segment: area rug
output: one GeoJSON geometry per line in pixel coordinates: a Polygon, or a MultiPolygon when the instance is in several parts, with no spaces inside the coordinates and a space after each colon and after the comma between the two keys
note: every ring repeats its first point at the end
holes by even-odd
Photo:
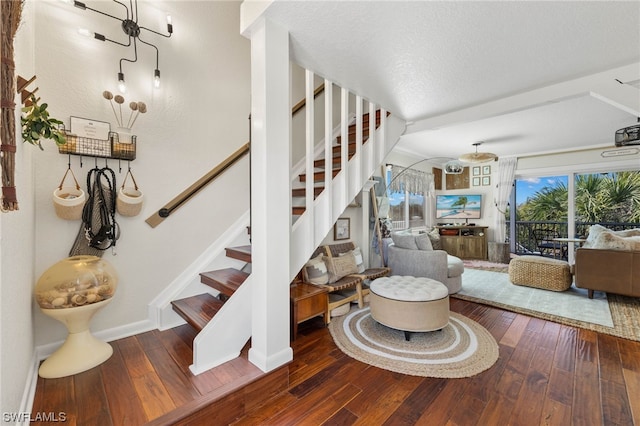
{"type": "Polygon", "coordinates": [[[508,264],[491,262],[483,260],[467,260],[463,260],[465,269],[471,268],[472,269],[477,269],[493,271],[498,272],[508,272],[508,264]]]}
{"type": "Polygon", "coordinates": [[[472,320],[454,312],[450,312],[450,321],[442,330],[424,333],[416,332],[411,333],[410,341],[406,341],[404,332],[387,327],[378,323],[371,317],[369,307],[354,309],[349,314],[332,319],[329,329],[336,344],[343,352],[355,359],[380,368],[408,375],[428,377],[447,378],[471,377],[491,367],[498,360],[498,346],[494,338],[484,327],[472,320]]]}
{"type": "Polygon", "coordinates": [[[484,304],[571,326],[579,327],[633,340],[640,341],[640,299],[596,292],[593,299],[587,298],[587,290],[572,286],[565,293],[514,285],[509,280],[508,274],[478,269],[465,269],[462,279],[462,288],[460,292],[450,296],[484,304]]]}

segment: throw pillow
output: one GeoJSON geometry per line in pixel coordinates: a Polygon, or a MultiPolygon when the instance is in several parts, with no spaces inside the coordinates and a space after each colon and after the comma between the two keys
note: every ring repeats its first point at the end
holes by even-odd
{"type": "Polygon", "coordinates": [[[363,257],[360,247],[356,246],[354,249],[344,253],[340,253],[339,256],[343,256],[351,254],[355,257],[355,259],[358,271],[356,272],[360,273],[364,272],[366,268],[364,264],[363,257]]]}
{"type": "Polygon", "coordinates": [[[599,249],[620,250],[640,251],[640,236],[626,237],[622,237],[611,231],[604,232],[604,230],[596,237],[591,246],[591,248],[599,249]]]}
{"type": "Polygon", "coordinates": [[[345,254],[344,256],[334,257],[330,257],[324,256],[323,259],[326,265],[329,274],[328,283],[334,283],[346,275],[358,273],[358,269],[355,257],[351,251],[350,254],[345,254]]]}
{"type": "Polygon", "coordinates": [[[428,237],[429,236],[433,250],[441,250],[442,248],[440,236],[439,231],[437,228],[432,228],[431,230],[427,232],[428,237]]]}
{"type": "Polygon", "coordinates": [[[433,249],[429,236],[425,233],[426,234],[421,234],[415,237],[415,242],[419,250],[430,251],[434,250],[433,249]]]}
{"type": "MultiPolygon", "coordinates": [[[[600,235],[604,233],[612,234],[621,237],[625,237],[640,236],[640,228],[636,228],[619,231],[613,231],[599,224],[595,224],[590,226],[588,235],[586,240],[582,247],[587,248],[604,248],[602,247],[595,247],[594,245],[595,241],[599,239],[600,235]]],[[[604,240],[599,243],[606,242],[604,240]]],[[[609,238],[605,238],[606,241],[609,238]]]]}
{"type": "Polygon", "coordinates": [[[391,237],[395,246],[401,248],[417,250],[418,248],[415,241],[415,236],[410,233],[395,232],[391,234],[391,237]]]}
{"type": "Polygon", "coordinates": [[[303,268],[303,277],[304,281],[309,283],[316,284],[327,284],[329,279],[328,271],[325,263],[323,260],[323,255],[321,254],[316,257],[311,259],[307,262],[303,268]]]}

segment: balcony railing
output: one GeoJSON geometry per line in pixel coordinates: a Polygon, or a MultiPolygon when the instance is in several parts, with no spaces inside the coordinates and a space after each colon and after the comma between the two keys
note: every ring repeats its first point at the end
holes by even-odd
{"type": "MultiPolygon", "coordinates": [[[[567,232],[567,222],[547,221],[517,221],[515,225],[516,227],[516,248],[515,253],[520,255],[531,254],[544,255],[544,251],[538,247],[539,242],[534,236],[544,230],[559,237],[568,237],[567,232]]],[[[598,224],[615,231],[640,227],[640,223],[584,222],[576,222],[575,227],[575,234],[571,237],[582,238],[586,238],[591,225],[598,224]]],[[[563,250],[560,244],[558,246],[558,255],[566,259],[566,250],[563,250]]],[[[511,221],[506,221],[508,237],[510,234],[511,221]]]]}

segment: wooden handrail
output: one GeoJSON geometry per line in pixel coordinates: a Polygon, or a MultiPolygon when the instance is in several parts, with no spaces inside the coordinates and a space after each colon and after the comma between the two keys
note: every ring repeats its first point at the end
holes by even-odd
{"type": "MultiPolygon", "coordinates": [[[[294,115],[306,105],[306,98],[304,98],[296,104],[292,109],[292,115],[294,115]]],[[[323,93],[325,88],[324,83],[320,85],[314,90],[314,99],[322,93],[323,93]]]]}
{"type": "MultiPolygon", "coordinates": [[[[248,142],[237,150],[221,163],[169,202],[146,220],[147,224],[154,228],[158,225],[175,210],[187,201],[207,185],[215,179],[228,168],[249,152],[250,148],[250,142],[248,142]]],[[[292,115],[294,115],[306,105],[306,99],[303,99],[292,108],[292,115]]],[[[314,99],[322,93],[323,93],[325,88],[323,83],[314,90],[314,99]]]]}
{"type": "Polygon", "coordinates": [[[146,220],[147,224],[154,228],[173,212],[197,193],[226,170],[238,161],[249,152],[251,143],[247,142],[217,166],[177,196],[146,220]]]}

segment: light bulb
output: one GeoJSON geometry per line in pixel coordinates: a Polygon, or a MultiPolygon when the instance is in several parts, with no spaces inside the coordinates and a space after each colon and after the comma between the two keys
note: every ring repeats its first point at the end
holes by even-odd
{"type": "Polygon", "coordinates": [[[166,20],[167,18],[167,30],[169,34],[172,34],[173,30],[172,23],[172,19],[171,15],[167,15],[166,20]]]}
{"type": "Polygon", "coordinates": [[[78,33],[81,35],[88,37],[92,37],[95,35],[91,31],[85,28],[78,28],[78,33]]]}
{"type": "Polygon", "coordinates": [[[157,69],[155,69],[154,74],[154,86],[156,89],[160,87],[160,71],[157,69]]]}
{"type": "Polygon", "coordinates": [[[119,72],[118,75],[118,87],[120,92],[124,94],[125,92],[126,94],[126,86],[124,78],[124,74],[121,72],[119,72]]]}

